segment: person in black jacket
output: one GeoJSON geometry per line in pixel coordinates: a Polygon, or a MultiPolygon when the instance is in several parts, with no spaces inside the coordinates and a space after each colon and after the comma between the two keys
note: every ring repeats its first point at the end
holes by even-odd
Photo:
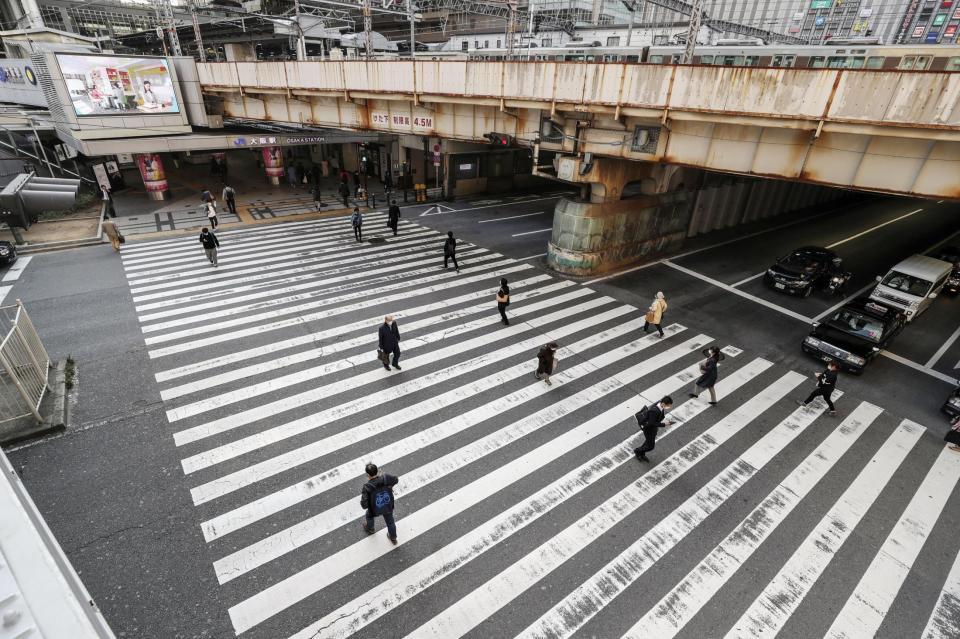
{"type": "Polygon", "coordinates": [[[701,363],[699,368],[701,375],[694,383],[691,391],[688,396],[695,399],[705,390],[709,390],[710,394],[710,405],[716,405],[717,401],[716,395],[714,387],[717,381],[718,375],[718,364],[722,355],[719,347],[712,347],[706,350],[706,359],[701,363]]]}
{"type": "Polygon", "coordinates": [[[388,212],[388,219],[387,226],[393,230],[393,235],[396,236],[398,227],[399,219],[401,216],[401,211],[395,200],[392,200],[388,212]]]}
{"type": "Polygon", "coordinates": [[[671,425],[671,422],[664,422],[665,414],[673,407],[673,402],[671,397],[665,396],[658,403],[648,407],[636,416],[640,420],[643,414],[642,420],[639,425],[644,435],[645,439],[642,445],[638,448],[633,450],[638,460],[645,462],[649,461],[645,454],[655,449],[655,442],[659,429],[671,425]]]}
{"type": "Polygon", "coordinates": [[[199,239],[200,243],[202,244],[207,258],[215,267],[218,265],[217,254],[217,250],[220,245],[219,241],[213,232],[209,231],[207,227],[203,227],[200,234],[199,239]]]}
{"type": "Polygon", "coordinates": [[[510,291],[506,277],[500,279],[500,288],[496,295],[496,300],[502,323],[507,326],[509,325],[509,321],[505,312],[510,303],[510,291]]]}
{"type": "Polygon", "coordinates": [[[556,367],[556,358],[555,353],[559,347],[556,342],[551,342],[542,347],[537,355],[538,363],[538,367],[535,374],[537,380],[543,379],[547,385],[552,385],[550,378],[556,367]]]}
{"type": "Polygon", "coordinates": [[[372,463],[368,463],[365,468],[368,480],[363,486],[361,494],[361,506],[365,511],[364,531],[368,534],[375,534],[375,516],[383,516],[387,529],[388,538],[393,544],[397,544],[397,531],[393,513],[395,500],[392,487],[398,484],[398,478],[385,473],[381,475],[377,466],[372,463]]]}
{"type": "Polygon", "coordinates": [[[452,260],[456,271],[459,272],[459,268],[455,253],[456,253],[456,242],[452,231],[448,231],[443,250],[444,250],[444,269],[448,268],[449,260],[452,260]]]}
{"type": "Polygon", "coordinates": [[[338,188],[339,189],[339,193],[343,201],[344,208],[349,206],[349,201],[350,189],[346,182],[341,182],[338,188]]]}
{"type": "Polygon", "coordinates": [[[838,375],[839,365],[832,361],[827,364],[827,368],[822,372],[815,374],[817,381],[817,386],[804,401],[797,403],[801,406],[806,406],[818,396],[822,396],[828,407],[830,415],[836,415],[835,407],[831,400],[831,396],[835,388],[838,375]]]}
{"type": "MultiPolygon", "coordinates": [[[[396,323],[392,315],[387,315],[384,319],[384,323],[380,326],[378,334],[379,340],[379,350],[388,355],[392,353],[392,366],[397,370],[402,370],[398,363],[401,353],[399,348],[400,334],[396,323]]],[[[391,370],[386,361],[387,357],[384,355],[383,364],[384,368],[388,371],[391,370]]]]}

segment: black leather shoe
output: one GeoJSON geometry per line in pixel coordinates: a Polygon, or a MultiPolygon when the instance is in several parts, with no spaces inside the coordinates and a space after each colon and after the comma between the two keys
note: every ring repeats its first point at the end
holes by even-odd
{"type": "Polygon", "coordinates": [[[393,364],[393,368],[395,368],[397,370],[402,370],[400,366],[395,364],[393,364]]]}

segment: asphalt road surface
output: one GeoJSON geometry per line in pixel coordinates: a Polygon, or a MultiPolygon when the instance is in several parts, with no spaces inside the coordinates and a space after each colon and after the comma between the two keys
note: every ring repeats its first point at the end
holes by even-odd
{"type": "Polygon", "coordinates": [[[73,430],[9,452],[29,490],[118,636],[154,638],[459,637],[956,637],[960,633],[958,548],[960,456],[943,447],[946,420],[938,411],[955,375],[958,300],[941,297],[861,377],[841,376],[835,417],[818,401],[800,408],[821,365],[798,350],[811,321],[841,301],[820,294],[795,300],[766,289],[755,275],[796,246],[834,244],[855,276],[851,293],[904,257],[949,239],[959,229],[956,204],[883,199],[818,216],[788,218],[743,230],[743,239],[692,241],[690,254],[587,282],[558,276],[542,268],[555,194],[531,194],[405,207],[399,235],[388,233],[382,212],[366,215],[365,235],[385,242],[356,242],[344,218],[223,232],[219,267],[208,264],[193,237],[128,244],[119,259],[107,246],[34,256],[7,294],[23,300],[53,358],[72,354],[80,367],[73,430]],[[398,545],[362,531],[359,493],[367,460],[397,476],[398,545]],[[632,414],[667,393],[677,404],[646,465],[631,453],[641,440],[632,414]],[[723,346],[717,407],[686,396],[703,348],[723,346]],[[403,370],[385,371],[375,359],[376,330],[386,312],[398,315],[403,370]],[[550,339],[561,343],[560,364],[550,386],[534,379],[535,352],[550,339]],[[643,312],[658,289],[668,297],[664,339],[642,333],[643,312]],[[494,298],[500,276],[511,280],[510,326],[500,325],[494,298]],[[440,248],[448,229],[459,239],[460,272],[443,269],[440,248]]]}

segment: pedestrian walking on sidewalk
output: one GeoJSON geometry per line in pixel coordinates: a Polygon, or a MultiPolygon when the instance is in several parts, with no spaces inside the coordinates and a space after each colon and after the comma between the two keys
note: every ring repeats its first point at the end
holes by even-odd
{"type": "Polygon", "coordinates": [[[500,283],[500,287],[496,295],[496,300],[502,323],[506,326],[510,324],[506,314],[506,309],[510,303],[510,292],[507,280],[506,278],[501,278],[500,283]]]}
{"type": "Polygon", "coordinates": [[[448,231],[443,250],[444,250],[444,268],[447,269],[449,261],[452,259],[456,272],[459,272],[459,268],[456,256],[456,239],[455,239],[452,231],[448,231]]]}
{"type": "Polygon", "coordinates": [[[358,242],[362,242],[362,231],[363,217],[358,207],[355,207],[351,219],[351,223],[354,231],[355,237],[358,242]]]}
{"type": "Polygon", "coordinates": [[[392,200],[388,212],[388,219],[387,226],[392,229],[394,237],[396,236],[398,227],[399,219],[401,216],[401,211],[395,200],[392,200]]]}
{"type": "Polygon", "coordinates": [[[201,200],[202,204],[206,204],[215,200],[211,193],[208,189],[204,189],[201,194],[201,200]]]}
{"type": "Polygon", "coordinates": [[[222,198],[225,202],[230,214],[237,215],[235,200],[236,193],[232,186],[226,184],[222,192],[222,198]]]}
{"type": "Polygon", "coordinates": [[[294,164],[293,166],[288,166],[286,170],[287,172],[288,183],[291,187],[296,188],[298,184],[298,177],[297,168],[294,164]]]}
{"type": "Polygon", "coordinates": [[[322,198],[320,182],[316,182],[313,189],[313,193],[312,193],[316,211],[320,211],[323,205],[321,200],[322,198]]]}
{"type": "Polygon", "coordinates": [[[206,214],[209,222],[211,226],[214,230],[218,227],[218,220],[216,207],[215,202],[210,201],[206,205],[206,214]]]}
{"type": "Polygon", "coordinates": [[[107,236],[114,250],[118,252],[120,251],[120,245],[124,242],[123,237],[116,225],[116,223],[110,220],[104,220],[102,223],[102,230],[107,236]]]}
{"type": "Polygon", "coordinates": [[[341,182],[338,188],[338,192],[342,198],[344,207],[348,207],[349,203],[350,189],[346,182],[341,182]]]}
{"type": "Polygon", "coordinates": [[[352,175],[353,175],[354,189],[355,193],[355,197],[358,197],[360,186],[361,188],[360,172],[357,170],[355,170],[352,175]]]}
{"type": "Polygon", "coordinates": [[[696,398],[705,390],[709,390],[710,396],[710,405],[717,405],[717,399],[714,387],[717,381],[718,375],[718,365],[723,357],[723,355],[718,347],[711,347],[702,352],[706,358],[700,363],[699,368],[701,375],[693,384],[689,397],[696,398]]]}
{"type": "Polygon", "coordinates": [[[646,453],[654,450],[656,438],[660,429],[671,425],[671,422],[664,422],[665,414],[673,407],[672,397],[665,396],[656,404],[646,407],[636,414],[636,418],[645,438],[643,444],[634,450],[635,455],[640,461],[649,462],[646,453]]]}
{"type": "Polygon", "coordinates": [[[838,376],[839,366],[836,362],[830,361],[825,370],[815,374],[817,381],[817,386],[804,401],[797,403],[801,406],[806,406],[818,396],[822,397],[825,401],[829,410],[829,415],[836,415],[835,407],[831,400],[831,396],[835,389],[838,376]]]}
{"type": "Polygon", "coordinates": [[[101,197],[102,201],[106,202],[104,216],[105,220],[108,216],[115,218],[116,214],[113,198],[109,188],[105,185],[100,184],[101,192],[101,197]]]}
{"type": "Polygon", "coordinates": [[[389,193],[393,188],[393,181],[391,172],[389,170],[384,173],[383,181],[384,193],[389,193]]]}
{"type": "Polygon", "coordinates": [[[543,379],[547,385],[552,385],[550,378],[557,368],[558,360],[556,356],[556,352],[559,347],[556,342],[552,342],[543,346],[537,354],[538,366],[535,376],[537,380],[543,379]]]}
{"type": "Polygon", "coordinates": [[[647,333],[651,325],[655,327],[659,334],[660,339],[664,337],[664,333],[661,326],[663,314],[667,309],[667,305],[663,292],[657,292],[655,297],[650,307],[645,316],[644,332],[647,333]]]}
{"type": "Polygon", "coordinates": [[[199,240],[203,247],[206,256],[213,266],[218,266],[218,259],[217,254],[220,244],[218,239],[213,232],[206,227],[203,227],[199,236],[199,240]]]}
{"type": "Polygon", "coordinates": [[[397,370],[402,370],[398,364],[401,353],[399,348],[400,334],[396,321],[392,315],[388,315],[384,317],[384,322],[380,327],[378,333],[379,344],[378,345],[378,354],[385,369],[389,372],[390,368],[388,364],[389,357],[392,353],[392,366],[397,370]]]}
{"type": "Polygon", "coordinates": [[[397,485],[399,478],[385,473],[381,475],[377,466],[371,462],[366,465],[367,481],[362,488],[361,501],[361,506],[365,511],[364,531],[368,534],[375,534],[375,520],[376,516],[382,516],[386,525],[388,538],[393,544],[397,544],[397,533],[394,515],[393,516],[395,500],[392,487],[397,485]]]}

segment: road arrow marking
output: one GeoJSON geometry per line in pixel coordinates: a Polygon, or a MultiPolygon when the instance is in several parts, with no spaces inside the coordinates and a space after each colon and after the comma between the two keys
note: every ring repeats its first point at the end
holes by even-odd
{"type": "Polygon", "coordinates": [[[456,209],[442,205],[434,205],[429,208],[420,214],[420,217],[432,215],[438,215],[443,214],[449,212],[455,212],[456,209]]]}

